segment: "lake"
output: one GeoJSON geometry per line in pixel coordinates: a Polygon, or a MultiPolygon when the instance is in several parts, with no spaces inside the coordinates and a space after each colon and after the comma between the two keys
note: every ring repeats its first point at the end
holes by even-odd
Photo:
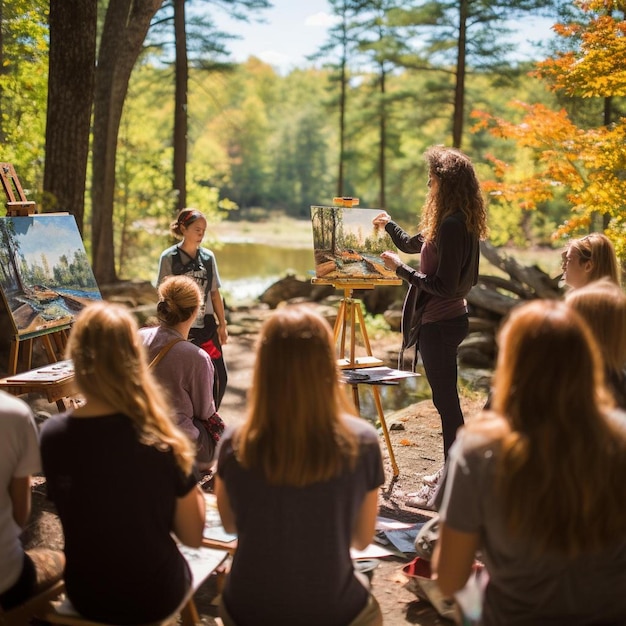
{"type": "Polygon", "coordinates": [[[221,291],[228,303],[257,298],[272,284],[289,273],[295,274],[303,280],[314,278],[314,258],[313,249],[280,247],[257,243],[225,243],[214,249],[222,286],[221,291]]]}

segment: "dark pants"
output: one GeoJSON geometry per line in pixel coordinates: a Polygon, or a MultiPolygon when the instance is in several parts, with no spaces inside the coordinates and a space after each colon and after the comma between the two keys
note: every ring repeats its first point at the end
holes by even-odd
{"type": "Polygon", "coordinates": [[[455,439],[457,430],[464,422],[458,394],[457,378],[458,374],[457,361],[458,346],[468,334],[469,328],[468,314],[454,318],[425,324],[421,326],[419,337],[419,350],[427,379],[432,391],[433,402],[440,415],[442,424],[444,452],[444,458],[447,459],[449,449],[455,439]]]}
{"type": "Polygon", "coordinates": [[[219,340],[217,330],[217,325],[213,315],[206,315],[204,319],[206,325],[202,328],[191,328],[189,335],[189,340],[196,345],[204,349],[210,355],[215,371],[213,389],[213,393],[216,410],[218,410],[224,395],[228,378],[226,366],[223,358],[222,347],[219,340]]]}

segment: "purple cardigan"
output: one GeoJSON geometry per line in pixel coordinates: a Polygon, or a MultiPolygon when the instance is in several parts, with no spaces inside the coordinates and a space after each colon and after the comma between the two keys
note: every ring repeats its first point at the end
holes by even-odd
{"type": "MultiPolygon", "coordinates": [[[[154,368],[153,373],[167,392],[176,414],[177,424],[194,442],[198,439],[198,430],[192,421],[193,417],[207,421],[216,411],[212,392],[213,388],[214,368],[210,358],[204,350],[188,341],[180,341],[173,346],[154,368]]],[[[166,344],[181,335],[174,330],[163,326],[140,328],[140,334],[147,351],[149,362],[153,359],[166,344]]]]}

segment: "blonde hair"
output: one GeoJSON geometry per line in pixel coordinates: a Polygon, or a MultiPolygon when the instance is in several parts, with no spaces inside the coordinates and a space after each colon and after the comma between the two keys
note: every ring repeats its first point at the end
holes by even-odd
{"type": "Polygon", "coordinates": [[[235,437],[235,447],[238,458],[243,467],[260,470],[268,482],[299,487],[328,480],[336,476],[345,468],[354,466],[358,452],[358,442],[342,418],[342,413],[354,413],[340,381],[331,329],[325,319],[307,307],[286,307],[276,311],[263,325],[257,347],[247,418],[235,437]]]}
{"type": "Polygon", "coordinates": [[[188,320],[195,315],[202,300],[202,295],[199,287],[195,280],[188,276],[180,275],[173,275],[165,278],[160,284],[158,289],[159,301],[157,305],[157,316],[160,322],[171,327],[188,320]]]}
{"type": "Polygon", "coordinates": [[[590,327],[602,353],[607,369],[622,370],[626,364],[626,295],[618,285],[608,278],[603,278],[571,291],[565,295],[565,302],[579,313],[590,327]]]}
{"type": "MultiPolygon", "coordinates": [[[[592,233],[581,238],[571,240],[566,248],[569,250],[576,250],[581,261],[591,261],[592,268],[588,278],[589,281],[594,281],[604,277],[608,278],[616,284],[621,285],[619,265],[614,247],[610,239],[602,233],[592,233]]],[[[562,254],[565,256],[566,252],[562,254]]]]}
{"type": "Polygon", "coordinates": [[[170,232],[176,237],[182,239],[184,235],[181,227],[188,228],[193,223],[199,219],[204,219],[206,222],[206,218],[202,212],[194,208],[184,208],[179,213],[176,219],[170,223],[170,232]]]}
{"type": "Polygon", "coordinates": [[[497,496],[502,505],[505,522],[511,533],[530,542],[538,554],[557,553],[572,557],[584,552],[604,548],[625,537],[626,509],[614,494],[623,492],[623,477],[626,473],[626,435],[624,426],[610,416],[611,402],[604,386],[602,359],[592,333],[581,317],[563,302],[545,300],[528,303],[513,310],[500,333],[501,344],[495,376],[493,410],[508,422],[510,429],[502,435],[497,478],[497,496]]]}
{"type": "Polygon", "coordinates": [[[444,219],[459,210],[464,214],[468,231],[481,239],[485,239],[488,233],[485,203],[475,171],[470,158],[457,149],[440,146],[433,146],[426,151],[425,158],[429,167],[429,177],[436,177],[437,183],[431,186],[423,210],[419,230],[426,241],[437,241],[440,227],[444,219]]]}
{"type": "Polygon", "coordinates": [[[78,315],[69,337],[67,351],[74,364],[76,383],[80,391],[104,402],[131,419],[142,443],[164,450],[171,449],[178,465],[187,475],[191,472],[195,457],[195,452],[189,440],[172,422],[172,411],[159,385],[149,372],[144,349],[139,335],[137,322],[128,309],[120,305],[102,301],[90,304],[78,315]]]}

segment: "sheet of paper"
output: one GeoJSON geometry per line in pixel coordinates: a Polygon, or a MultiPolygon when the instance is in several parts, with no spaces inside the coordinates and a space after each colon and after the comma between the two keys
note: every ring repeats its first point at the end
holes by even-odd
{"type": "Polygon", "coordinates": [[[203,534],[204,538],[225,543],[229,543],[234,541],[238,538],[236,534],[227,533],[223,528],[217,505],[216,499],[214,494],[204,494],[206,505],[205,524],[203,534]]]}

